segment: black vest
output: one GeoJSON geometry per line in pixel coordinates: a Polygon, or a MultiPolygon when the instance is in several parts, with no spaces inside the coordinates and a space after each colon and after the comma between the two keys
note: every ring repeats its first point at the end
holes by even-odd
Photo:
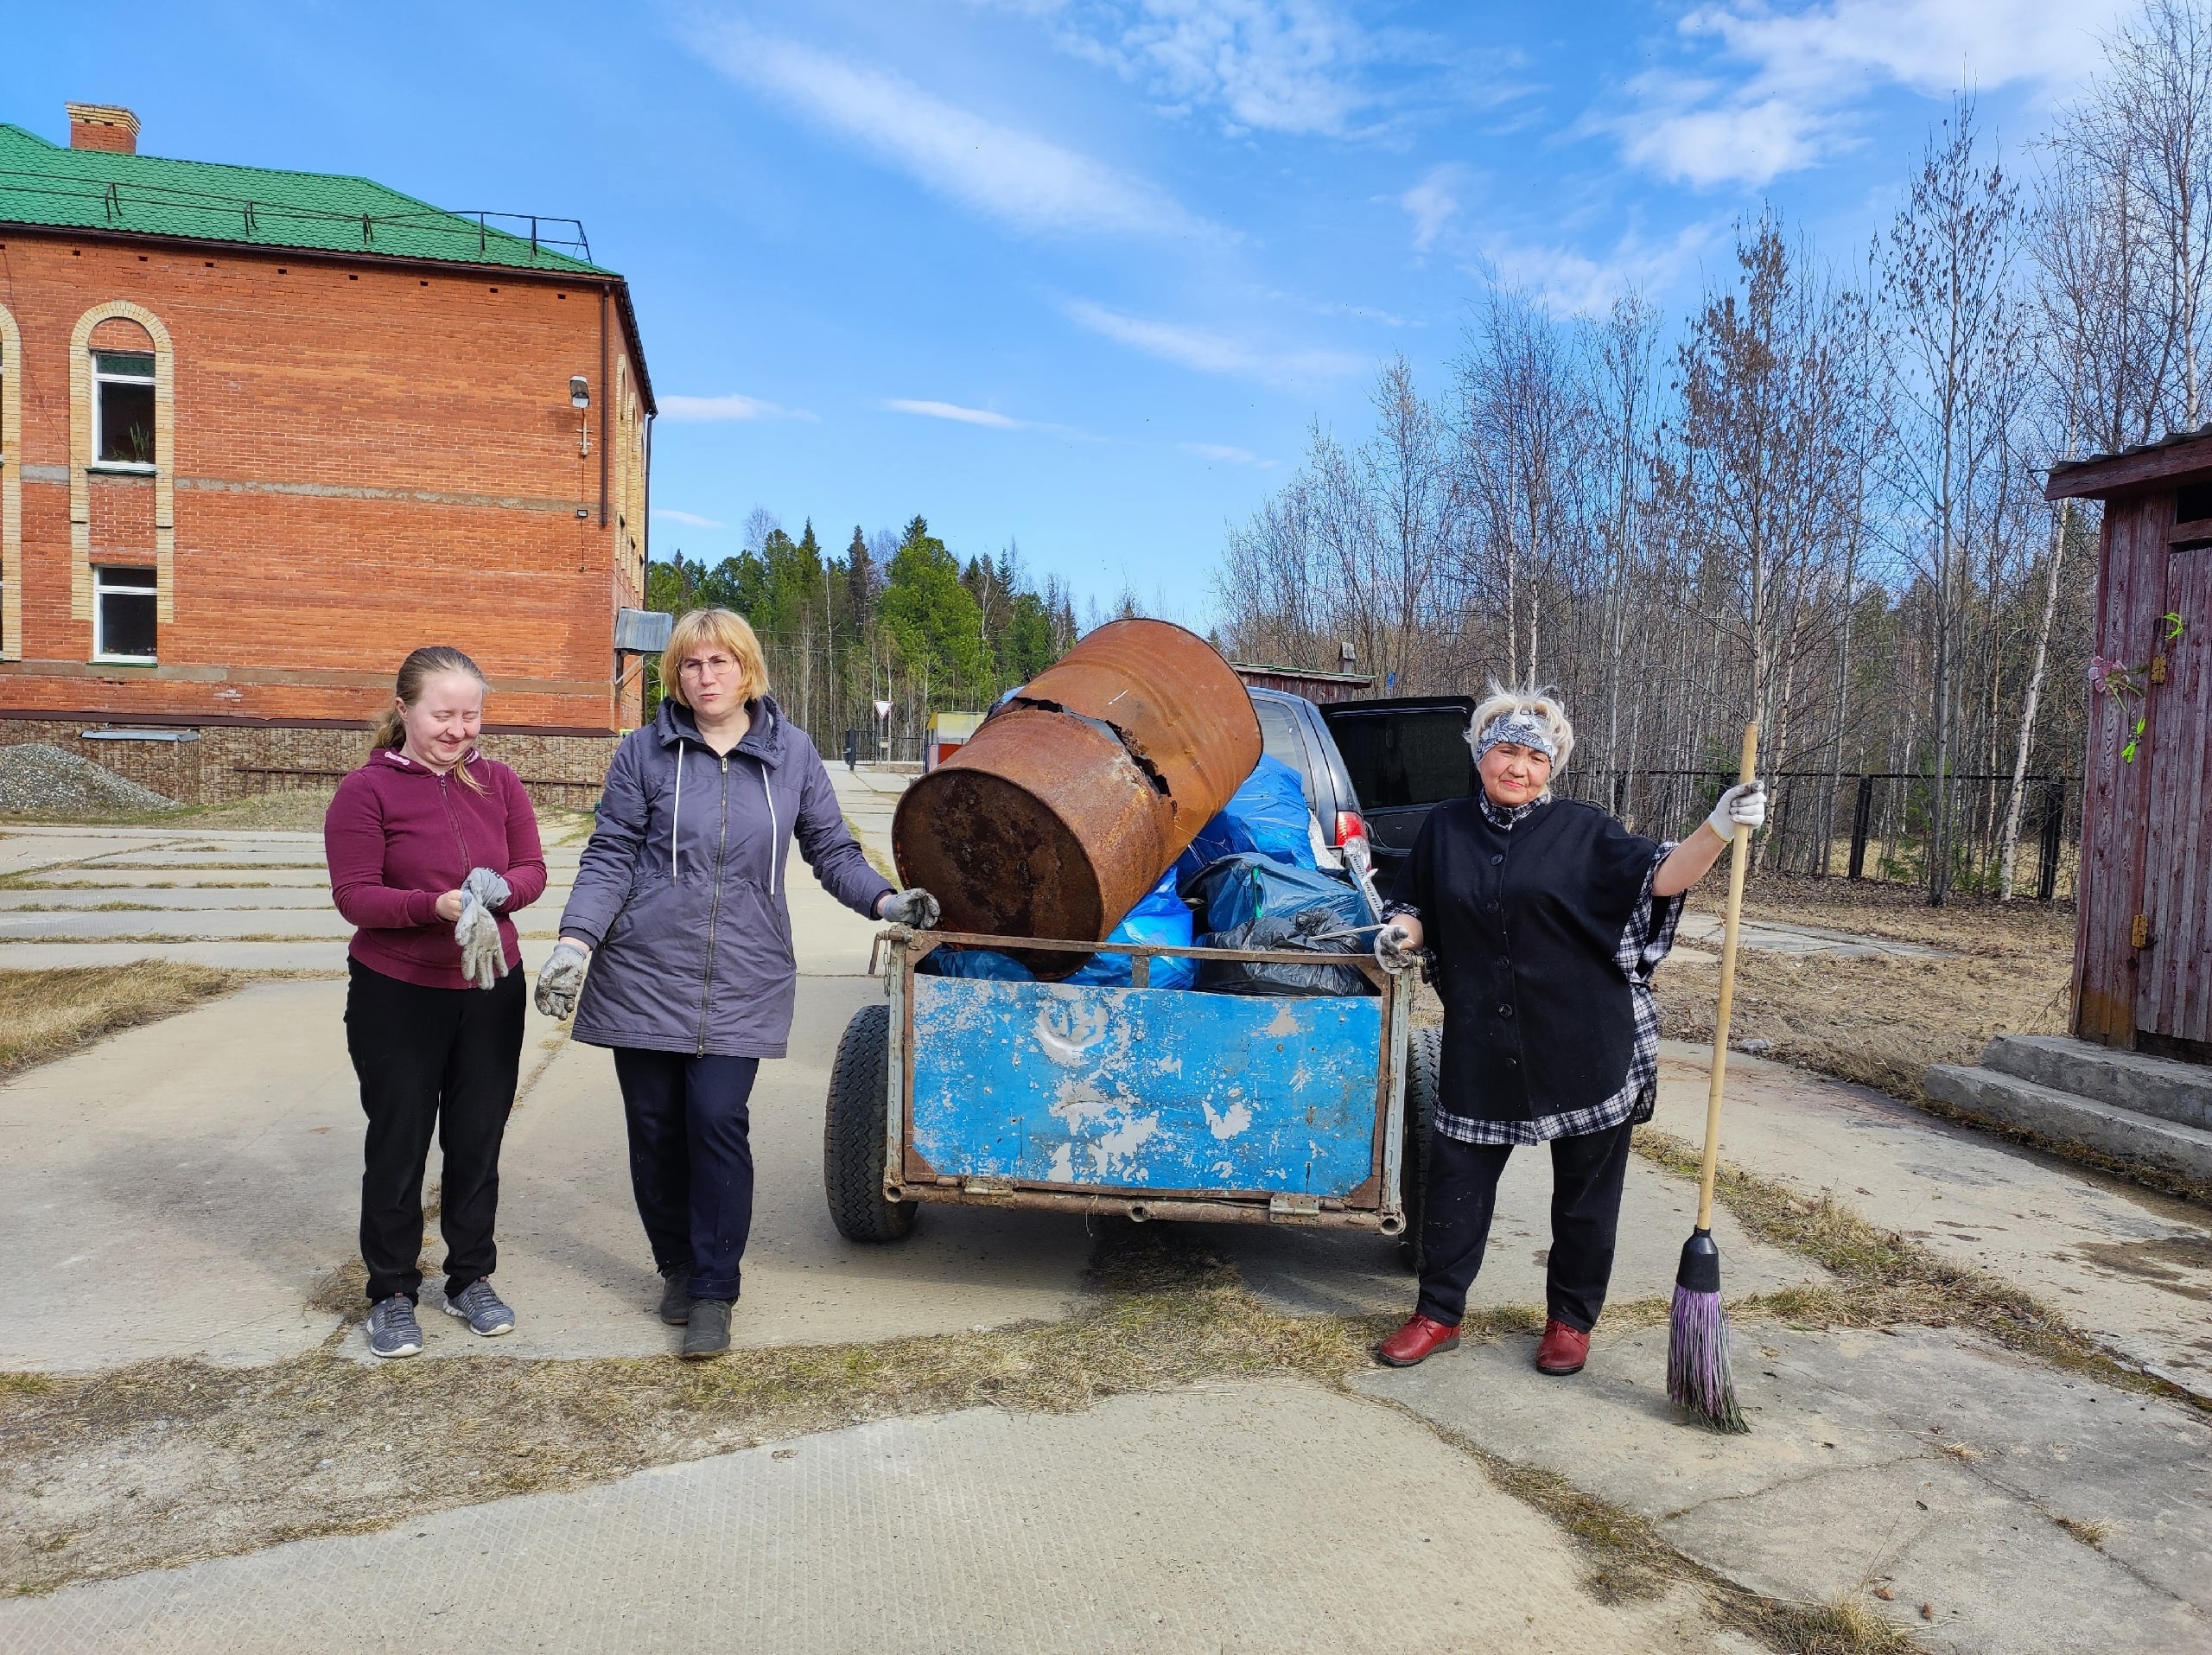
{"type": "Polygon", "coordinates": [[[1606,812],[1580,801],[1556,799],[1504,831],[1492,824],[1474,797],[1440,805],[1430,813],[1392,895],[1418,908],[1438,964],[1437,982],[1445,1012],[1440,1103],[1447,1113],[1484,1121],[1523,1121],[1599,1104],[1623,1086],[1635,1047],[1631,983],[1616,959],[1621,939],[1661,849],[1656,842],[1630,833],[1606,812]]]}

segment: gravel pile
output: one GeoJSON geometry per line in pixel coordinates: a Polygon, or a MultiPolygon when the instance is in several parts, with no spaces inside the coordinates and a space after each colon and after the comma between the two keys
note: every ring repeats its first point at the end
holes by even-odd
{"type": "Polygon", "coordinates": [[[0,813],[62,812],[74,814],[105,812],[137,812],[175,809],[177,802],[119,776],[79,755],[50,744],[31,743],[0,747],[0,813]]]}

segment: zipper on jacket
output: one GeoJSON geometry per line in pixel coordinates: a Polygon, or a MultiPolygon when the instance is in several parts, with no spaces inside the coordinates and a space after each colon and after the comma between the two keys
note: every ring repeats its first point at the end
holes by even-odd
{"type": "Polygon", "coordinates": [[[776,895],[779,837],[776,813],[765,761],[757,761],[769,815],[770,829],[768,838],[768,851],[769,863],[767,888],[770,897],[776,895]]]}
{"type": "Polygon", "coordinates": [[[474,865],[466,838],[466,835],[448,790],[448,777],[442,773],[437,779],[442,804],[454,829],[461,855],[463,869],[462,882],[474,865]]]}
{"type": "Polygon", "coordinates": [[[707,1032],[715,958],[715,937],[724,852],[727,837],[728,756],[720,755],[721,779],[721,805],[707,940],[706,959],[702,990],[702,1006],[696,1054],[702,1057],[706,1054],[707,1032]]]}

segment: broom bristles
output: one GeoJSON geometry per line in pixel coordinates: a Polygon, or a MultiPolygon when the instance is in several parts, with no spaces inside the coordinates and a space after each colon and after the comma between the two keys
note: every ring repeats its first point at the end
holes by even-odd
{"type": "Polygon", "coordinates": [[[1669,1395],[1674,1403],[1697,1414],[1724,1432],[1744,1433],[1750,1429],[1738,1405],[1731,1370],[1727,1319],[1719,1293],[1677,1285],[1671,1306],[1668,1370],[1669,1395]]]}

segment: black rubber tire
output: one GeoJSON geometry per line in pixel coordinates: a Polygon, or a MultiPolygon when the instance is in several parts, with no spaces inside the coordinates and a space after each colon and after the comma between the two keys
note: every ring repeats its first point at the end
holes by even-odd
{"type": "Polygon", "coordinates": [[[914,1227],[917,1202],[887,1202],[884,1198],[888,1068],[888,1005],[863,1006],[853,1017],[841,1038],[830,1079],[825,1111],[823,1160],[827,1204],[837,1231],[848,1240],[878,1244],[904,1239],[914,1227]]]}
{"type": "Polygon", "coordinates": [[[1402,1149],[1400,1196],[1407,1226],[1398,1243],[1401,1259],[1408,1270],[1418,1275],[1422,1264],[1421,1233],[1427,1182],[1430,1148],[1439,1096],[1441,1037],[1440,1028],[1416,1029],[1410,1038],[1404,1100],[1404,1126],[1402,1149]]]}

